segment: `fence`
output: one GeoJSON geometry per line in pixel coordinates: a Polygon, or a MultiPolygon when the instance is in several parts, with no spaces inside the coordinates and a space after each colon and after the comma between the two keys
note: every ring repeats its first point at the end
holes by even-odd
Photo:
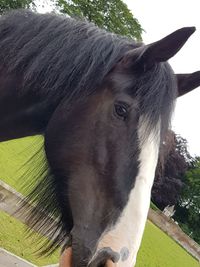
{"type": "Polygon", "coordinates": [[[161,212],[150,209],[149,211],[148,218],[151,221],[169,236],[173,239],[189,252],[192,255],[197,259],[200,261],[200,246],[192,239],[184,233],[181,229],[176,223],[166,216],[161,212]]]}

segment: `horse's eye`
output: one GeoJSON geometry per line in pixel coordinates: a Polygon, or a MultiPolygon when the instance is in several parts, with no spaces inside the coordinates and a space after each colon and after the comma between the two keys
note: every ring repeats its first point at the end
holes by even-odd
{"type": "Polygon", "coordinates": [[[128,111],[126,106],[122,104],[115,104],[115,112],[117,116],[121,119],[125,120],[126,119],[128,115],[128,111]]]}

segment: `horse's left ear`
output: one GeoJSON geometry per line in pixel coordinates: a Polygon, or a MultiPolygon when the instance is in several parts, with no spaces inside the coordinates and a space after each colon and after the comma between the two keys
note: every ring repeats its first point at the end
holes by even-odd
{"type": "Polygon", "coordinates": [[[168,60],[174,56],[182,47],[188,39],[195,31],[195,27],[186,27],[178,30],[172,33],[160,40],[147,46],[146,50],[142,56],[144,58],[144,62],[148,65],[150,66],[156,63],[163,62],[167,61],[168,60]]]}
{"type": "Polygon", "coordinates": [[[178,96],[181,96],[191,91],[199,86],[200,86],[200,71],[195,72],[190,74],[176,74],[177,81],[178,85],[178,96]]]}
{"type": "Polygon", "coordinates": [[[196,30],[195,27],[186,27],[178,30],[172,33],[160,40],[156,42],[152,43],[148,45],[141,46],[135,49],[131,50],[123,57],[121,61],[121,65],[127,69],[128,68],[137,68],[145,70],[149,69],[157,63],[164,62],[166,61],[175,55],[182,47],[188,39],[194,32],[196,30]]]}

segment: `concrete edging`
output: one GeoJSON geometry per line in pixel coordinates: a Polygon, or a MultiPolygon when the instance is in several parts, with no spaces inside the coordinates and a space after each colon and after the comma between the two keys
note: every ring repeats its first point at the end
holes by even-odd
{"type": "MultiPolygon", "coordinates": [[[[27,212],[26,214],[24,207],[21,211],[19,207],[26,206],[28,210],[32,210],[30,209],[34,206],[27,202],[24,196],[12,188],[12,187],[0,180],[0,210],[4,211],[15,218],[19,220],[23,223],[29,226],[28,222],[27,221],[27,212]]],[[[53,219],[53,218],[43,211],[38,211],[41,215],[41,217],[48,217],[48,222],[50,226],[51,224],[51,230],[54,231],[55,224],[56,220],[53,219]]],[[[38,230],[37,227],[32,227],[32,229],[46,237],[50,239],[51,237],[50,232],[49,235],[45,233],[42,229],[38,230]]]]}
{"type": "Polygon", "coordinates": [[[34,265],[26,260],[23,259],[18,256],[15,255],[2,248],[0,248],[0,267],[36,267],[38,266],[34,265]]]}
{"type": "Polygon", "coordinates": [[[148,219],[154,224],[158,227],[175,241],[182,247],[190,254],[200,262],[200,245],[196,243],[196,242],[183,232],[181,228],[172,220],[166,216],[161,212],[150,209],[148,215],[148,219]]]}

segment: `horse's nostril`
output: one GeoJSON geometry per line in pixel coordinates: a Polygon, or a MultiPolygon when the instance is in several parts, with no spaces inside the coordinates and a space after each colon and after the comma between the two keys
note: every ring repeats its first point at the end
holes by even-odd
{"type": "Polygon", "coordinates": [[[98,252],[97,256],[92,260],[88,267],[114,267],[116,262],[119,260],[120,256],[120,254],[116,252],[115,252],[110,248],[104,248],[99,251],[98,252]]]}

